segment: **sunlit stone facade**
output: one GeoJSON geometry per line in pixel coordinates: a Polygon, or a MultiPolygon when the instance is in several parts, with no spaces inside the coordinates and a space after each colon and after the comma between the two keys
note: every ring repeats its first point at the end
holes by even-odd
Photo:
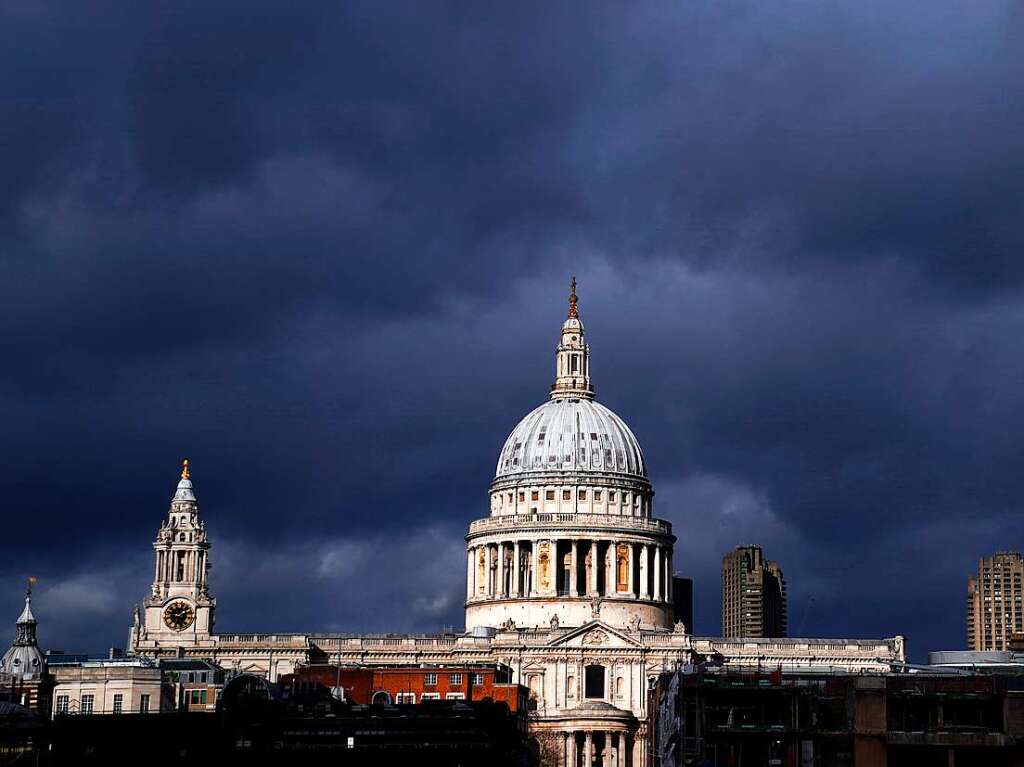
{"type": "Polygon", "coordinates": [[[208,545],[190,482],[179,488],[156,542],[155,581],[130,636],[135,653],[157,656],[175,654],[211,659],[229,670],[265,674],[272,680],[304,663],[447,665],[500,663],[512,668],[513,679],[529,688],[535,711],[530,714],[530,733],[540,765],[640,767],[648,763],[647,690],[659,674],[701,657],[732,665],[791,668],[828,666],[834,669],[883,671],[904,658],[902,640],[765,640],[697,638],[671,620],[674,533],[669,523],[654,516],[653,493],[640,444],[622,420],[594,400],[589,353],[577,307],[574,283],[556,354],[556,375],[549,400],[524,417],[504,442],[489,493],[489,515],[471,522],[466,538],[466,633],[430,635],[284,634],[213,634],[214,601],[206,587],[208,545]],[[182,602],[194,607],[195,614],[167,609],[182,602]]]}

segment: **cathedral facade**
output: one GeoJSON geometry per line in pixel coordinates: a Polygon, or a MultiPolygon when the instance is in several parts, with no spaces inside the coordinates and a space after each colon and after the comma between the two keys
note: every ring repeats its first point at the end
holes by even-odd
{"type": "Polygon", "coordinates": [[[660,674],[701,659],[739,666],[885,671],[905,660],[902,637],[878,640],[763,639],[695,637],[673,619],[673,533],[671,524],[654,516],[654,493],[639,442],[621,418],[595,400],[590,374],[590,354],[579,313],[574,283],[557,347],[555,379],[547,400],[522,419],[504,443],[489,492],[489,515],[470,523],[466,539],[466,631],[458,634],[422,635],[278,634],[218,634],[213,630],[216,604],[207,587],[209,544],[186,463],[167,516],[154,541],[154,583],[135,614],[129,642],[132,653],[154,657],[180,655],[210,659],[230,670],[261,674],[273,679],[306,663],[326,662],[353,665],[428,665],[503,664],[512,669],[512,680],[528,687],[536,710],[530,714],[530,730],[541,765],[638,767],[647,764],[648,732],[647,691],[660,674]]]}

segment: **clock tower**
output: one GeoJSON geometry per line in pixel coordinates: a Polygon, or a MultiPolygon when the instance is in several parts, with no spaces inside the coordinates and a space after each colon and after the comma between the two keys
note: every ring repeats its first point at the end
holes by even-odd
{"type": "Polygon", "coordinates": [[[155,561],[154,580],[149,595],[136,610],[128,644],[133,652],[141,654],[164,654],[176,652],[178,648],[213,647],[217,641],[212,634],[216,600],[209,595],[207,581],[209,545],[204,523],[201,519],[190,475],[189,463],[186,458],[166,519],[161,526],[154,541],[155,561]]]}

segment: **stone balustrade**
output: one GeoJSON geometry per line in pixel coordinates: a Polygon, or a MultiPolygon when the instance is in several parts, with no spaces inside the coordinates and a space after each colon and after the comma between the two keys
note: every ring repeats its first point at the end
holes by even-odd
{"type": "Polygon", "coordinates": [[[469,528],[470,535],[495,531],[501,531],[519,528],[552,527],[569,524],[588,528],[637,530],[671,536],[672,532],[672,524],[664,520],[620,515],[573,513],[539,513],[522,515],[501,515],[488,517],[473,521],[469,528]]]}

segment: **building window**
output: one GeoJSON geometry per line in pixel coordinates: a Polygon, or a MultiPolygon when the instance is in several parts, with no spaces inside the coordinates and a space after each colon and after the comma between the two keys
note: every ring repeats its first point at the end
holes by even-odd
{"type": "Polygon", "coordinates": [[[520,502],[524,502],[525,500],[525,491],[519,491],[518,496],[518,501],[520,502]]]}
{"type": "Polygon", "coordinates": [[[427,673],[424,677],[424,684],[427,686],[436,686],[437,682],[437,673],[427,673]]]}
{"type": "Polygon", "coordinates": [[[610,491],[609,494],[609,502],[615,503],[616,499],[616,492],[614,491],[610,491]]]}
{"type": "Polygon", "coordinates": [[[545,494],[545,497],[547,501],[551,501],[555,500],[555,491],[553,490],[547,490],[545,494]]]}
{"type": "Polygon", "coordinates": [[[481,673],[475,673],[471,675],[472,686],[480,686],[484,685],[484,675],[481,673]]]}
{"type": "Polygon", "coordinates": [[[378,691],[372,696],[371,705],[389,705],[391,702],[390,694],[386,691],[378,691]]]}
{"type": "Polygon", "coordinates": [[[594,501],[597,502],[601,502],[602,500],[602,491],[600,490],[595,490],[594,495],[594,501]]]}
{"type": "Polygon", "coordinates": [[[145,714],[149,714],[150,702],[150,694],[142,694],[140,697],[140,713],[145,714]]]}
{"type": "Polygon", "coordinates": [[[454,673],[449,675],[449,680],[450,684],[457,685],[461,685],[463,681],[461,673],[454,673]]]}
{"type": "Polygon", "coordinates": [[[583,489],[585,490],[579,490],[578,496],[579,500],[584,501],[588,500],[587,499],[587,490],[583,489]]]}
{"type": "Polygon", "coordinates": [[[113,714],[119,714],[123,713],[123,694],[119,693],[115,693],[113,697],[113,714]]]}
{"type": "Polygon", "coordinates": [[[415,693],[407,692],[400,692],[396,694],[396,704],[415,704],[416,700],[416,696],[415,693]]]}
{"type": "Polygon", "coordinates": [[[69,709],[69,699],[67,695],[58,695],[56,699],[56,713],[61,714],[67,714],[69,709]]]}
{"type": "Polygon", "coordinates": [[[440,694],[437,692],[424,692],[421,697],[421,701],[436,700],[440,700],[440,694]]]}
{"type": "Polygon", "coordinates": [[[451,692],[446,693],[445,700],[464,700],[465,698],[464,694],[459,692],[451,692]]]}
{"type": "Polygon", "coordinates": [[[81,705],[80,710],[82,714],[89,714],[93,713],[94,695],[90,694],[84,694],[81,699],[81,705]]]}
{"type": "Polygon", "coordinates": [[[571,500],[571,491],[569,490],[563,490],[563,501],[567,501],[571,500]]]}
{"type": "Polygon", "coordinates": [[[531,492],[531,501],[535,501],[539,500],[539,491],[535,490],[534,490],[532,491],[531,492]]]}

